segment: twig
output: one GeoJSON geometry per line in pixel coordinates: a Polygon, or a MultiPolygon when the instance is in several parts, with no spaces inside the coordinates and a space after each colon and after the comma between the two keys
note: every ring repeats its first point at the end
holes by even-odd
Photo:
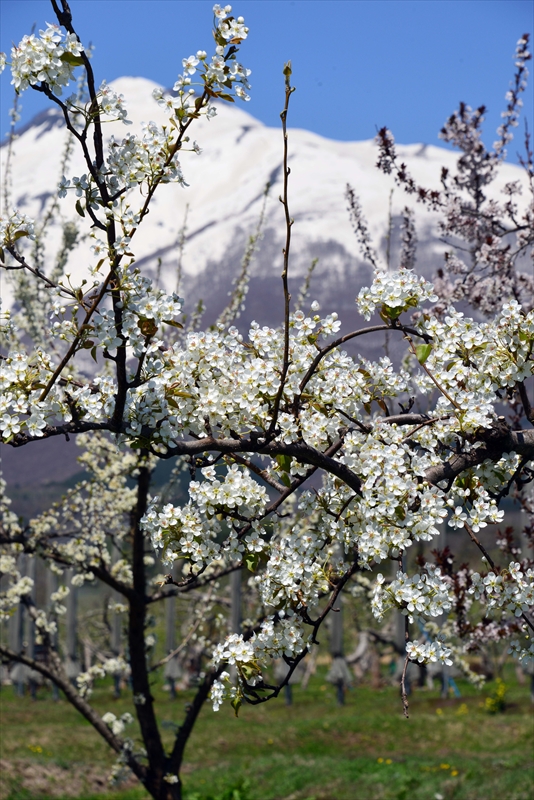
{"type": "MultiPolygon", "coordinates": [[[[457,410],[461,410],[461,407],[459,405],[439,383],[435,377],[426,366],[425,364],[420,362],[418,358],[419,364],[438,389],[449,401],[457,410]]],[[[415,357],[417,358],[415,347],[412,340],[407,334],[405,337],[409,344],[410,350],[415,357]]]]}
{"type": "Polygon", "coordinates": [[[283,253],[283,268],[282,277],[284,297],[284,343],[283,360],[279,388],[274,403],[272,415],[268,436],[272,437],[276,428],[279,410],[289,367],[289,324],[291,296],[289,292],[288,281],[289,258],[291,239],[291,230],[293,223],[289,213],[288,194],[288,181],[291,170],[288,166],[288,147],[287,116],[291,94],[295,89],[291,85],[291,62],[287,62],[284,68],[285,82],[285,103],[284,108],[280,115],[282,123],[283,141],[283,193],[279,200],[283,204],[286,226],[286,238],[283,253]]]}
{"type": "Polygon", "coordinates": [[[288,487],[279,482],[269,474],[267,470],[263,470],[250,460],[236,454],[232,454],[232,459],[236,462],[245,466],[260,477],[280,493],[284,493],[288,487]]]}
{"type": "Polygon", "coordinates": [[[408,696],[406,690],[405,682],[407,669],[410,658],[409,660],[408,654],[405,658],[401,679],[401,694],[403,706],[403,712],[405,717],[409,719],[409,712],[408,714],[409,707],[408,696]]]}
{"type": "MultiPolygon", "coordinates": [[[[405,680],[410,656],[406,655],[401,678],[401,694],[403,706],[403,711],[405,718],[409,718],[408,710],[409,710],[408,696],[406,690],[405,680]]],[[[405,616],[405,647],[409,640],[409,623],[408,616],[405,616]]],[[[400,567],[402,571],[402,555],[399,560],[400,567]]]]}
{"type": "Polygon", "coordinates": [[[22,255],[16,250],[14,246],[9,246],[5,249],[13,256],[20,266],[10,266],[0,262],[0,268],[8,270],[25,269],[44,282],[51,288],[59,288],[67,294],[76,299],[75,293],[65,287],[59,285],[52,281],[45,275],[37,269],[34,268],[27,263],[22,255]]]}
{"type": "Polygon", "coordinates": [[[491,557],[479,540],[470,526],[464,520],[464,526],[469,536],[476,546],[479,548],[487,562],[488,562],[493,570],[497,569],[491,557]]]}

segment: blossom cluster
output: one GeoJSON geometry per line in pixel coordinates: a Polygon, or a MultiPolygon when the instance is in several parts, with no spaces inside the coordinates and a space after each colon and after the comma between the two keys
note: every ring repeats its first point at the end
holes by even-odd
{"type": "Polygon", "coordinates": [[[521,664],[528,668],[531,668],[534,661],[534,642],[531,642],[526,645],[515,638],[510,644],[509,654],[513,654],[521,664]]]}
{"type": "Polygon", "coordinates": [[[127,110],[124,101],[124,96],[120,94],[110,87],[104,79],[100,85],[97,94],[98,104],[100,117],[109,120],[121,120],[125,125],[132,124],[128,117],[127,110]]]}
{"type": "MultiPolygon", "coordinates": [[[[448,520],[448,527],[459,529],[464,527],[465,522],[470,525],[475,533],[489,524],[493,524],[501,522],[504,516],[504,511],[499,509],[495,500],[478,480],[468,481],[464,478],[456,481],[453,495],[449,497],[447,503],[452,512],[448,520]]],[[[505,482],[495,470],[493,474],[495,488],[501,488],[505,482]],[[497,485],[497,479],[501,479],[497,485]]]]}
{"type": "MultiPolygon", "coordinates": [[[[265,488],[254,481],[248,472],[234,465],[226,473],[223,480],[218,480],[214,467],[207,467],[202,470],[205,480],[201,482],[191,481],[189,488],[190,502],[180,507],[176,507],[169,503],[157,512],[157,498],[151,503],[142,521],[144,529],[151,537],[154,548],[162,548],[163,563],[170,563],[177,558],[186,558],[201,565],[219,558],[222,554],[239,557],[246,546],[239,544],[234,536],[230,535],[221,547],[213,539],[220,531],[220,525],[215,517],[221,513],[233,514],[238,511],[241,518],[247,514],[252,515],[265,507],[268,497],[265,488]]],[[[257,549],[257,538],[248,537],[250,544],[253,549],[257,549]]]]}
{"type": "Polygon", "coordinates": [[[519,562],[510,562],[509,566],[499,574],[491,571],[483,578],[477,571],[471,575],[471,585],[468,592],[478,599],[483,598],[488,609],[512,614],[517,617],[521,617],[524,613],[528,613],[534,604],[534,570],[528,568],[524,573],[519,562]]]}
{"type": "Polygon", "coordinates": [[[523,104],[522,99],[518,96],[526,90],[529,73],[526,63],[533,57],[528,48],[529,36],[525,35],[518,40],[514,56],[516,69],[515,79],[506,95],[507,109],[501,114],[502,122],[497,131],[499,138],[494,145],[496,154],[501,158],[505,158],[507,145],[514,139],[510,128],[517,127],[519,120],[520,110],[523,104]]]}
{"type": "Polygon", "coordinates": [[[9,619],[11,610],[20,602],[22,597],[29,595],[32,591],[34,586],[34,581],[29,577],[25,576],[21,576],[17,569],[13,571],[11,566],[4,573],[5,565],[3,566],[2,573],[11,575],[11,584],[2,593],[0,597],[0,620],[5,620],[9,619]]]}
{"type": "Polygon", "coordinates": [[[377,270],[372,287],[361,289],[358,295],[357,302],[360,313],[368,320],[377,308],[387,317],[391,319],[397,319],[403,311],[416,307],[426,300],[433,302],[437,301],[433,285],[410,269],[403,269],[393,273],[377,270]]]}
{"type": "MultiPolygon", "coordinates": [[[[94,680],[103,678],[107,675],[122,675],[126,677],[130,675],[131,669],[128,663],[121,657],[114,657],[105,660],[101,663],[92,665],[89,669],[81,673],[77,676],[76,681],[80,695],[87,698],[91,695],[94,680]]],[[[124,729],[124,723],[119,731],[112,731],[119,733],[124,729]]],[[[110,722],[114,721],[109,716],[110,722]]],[[[121,725],[120,720],[116,724],[121,725]]]]}
{"type": "Polygon", "coordinates": [[[131,714],[127,712],[118,717],[111,712],[106,712],[102,717],[102,721],[109,727],[114,735],[119,735],[124,732],[125,726],[132,723],[134,720],[131,714]]]}
{"type": "Polygon", "coordinates": [[[451,308],[442,320],[434,316],[420,322],[420,328],[432,336],[432,344],[428,346],[428,356],[425,361],[426,372],[420,372],[415,379],[418,390],[426,393],[435,391],[437,385],[442,394],[436,405],[436,412],[440,415],[455,415],[463,431],[474,431],[481,427],[489,427],[496,416],[495,409],[496,391],[500,388],[511,387],[532,375],[532,354],[534,334],[534,312],[525,314],[518,303],[513,300],[504,304],[501,310],[492,321],[481,323],[465,317],[463,313],[451,308]]]}
{"type": "Polygon", "coordinates": [[[21,93],[31,85],[42,83],[47,84],[53,93],[61,96],[63,87],[67,86],[74,76],[74,68],[83,63],[81,55],[85,50],[75,34],[64,33],[59,26],[47,23],[47,29],[39,31],[38,37],[33,34],[24,36],[20,43],[11,50],[11,62],[12,82],[17,93],[21,93]]]}
{"type": "Polygon", "coordinates": [[[410,660],[420,663],[438,663],[450,666],[453,662],[450,657],[451,653],[451,649],[447,647],[439,640],[432,642],[419,642],[417,639],[406,643],[406,651],[410,660]]]}
{"type": "Polygon", "coordinates": [[[274,616],[267,617],[262,623],[259,632],[253,634],[249,639],[245,640],[242,634],[232,634],[214,648],[212,658],[215,668],[223,662],[237,666],[238,688],[229,683],[229,673],[222,673],[219,681],[214,682],[210,695],[216,711],[224,699],[236,697],[244,683],[254,686],[261,678],[261,668],[276,658],[293,658],[302,652],[308,644],[301,619],[290,610],[286,613],[280,612],[276,621],[274,616]]]}
{"type": "Polygon", "coordinates": [[[400,609],[403,614],[407,615],[410,622],[422,615],[437,617],[451,610],[453,600],[453,596],[450,584],[441,573],[440,567],[426,563],[423,573],[409,576],[401,571],[397,572],[396,579],[386,585],[383,574],[378,574],[372,597],[371,606],[374,615],[380,620],[389,609],[396,607],[400,609]]]}
{"type": "Polygon", "coordinates": [[[219,680],[215,680],[212,685],[209,696],[214,711],[218,711],[223,702],[228,699],[232,700],[235,698],[237,691],[236,687],[230,682],[230,674],[224,670],[219,676],[219,680]]]}
{"type": "Polygon", "coordinates": [[[21,213],[14,208],[8,216],[0,215],[0,248],[14,246],[17,241],[23,237],[27,237],[31,239],[35,239],[35,221],[26,215],[21,213]]]}

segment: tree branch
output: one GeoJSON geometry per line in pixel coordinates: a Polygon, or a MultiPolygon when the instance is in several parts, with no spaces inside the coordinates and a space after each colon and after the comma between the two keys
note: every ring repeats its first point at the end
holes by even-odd
{"type": "MultiPolygon", "coordinates": [[[[61,675],[58,668],[63,672],[59,659],[56,654],[57,662],[54,669],[23,654],[19,654],[0,644],[0,653],[6,660],[13,661],[23,664],[40,673],[54,683],[57,687],[63,691],[67,699],[89,722],[116,753],[124,753],[124,742],[113,733],[96,712],[76,690],[65,675],[61,675]]],[[[147,776],[147,769],[137,761],[131,753],[128,756],[128,765],[135,775],[144,783],[147,776]]]]}

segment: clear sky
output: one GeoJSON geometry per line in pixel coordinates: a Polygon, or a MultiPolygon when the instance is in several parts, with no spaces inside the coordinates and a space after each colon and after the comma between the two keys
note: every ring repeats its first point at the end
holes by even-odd
{"type": "MultiPolygon", "coordinates": [[[[474,107],[484,103],[488,108],[484,140],[492,144],[514,68],[513,55],[517,38],[534,28],[534,0],[262,0],[235,0],[233,13],[244,16],[251,32],[240,53],[240,61],[251,69],[252,97],[245,109],[268,125],[278,125],[283,99],[282,64],[292,58],[296,93],[292,99],[290,126],[305,128],[332,139],[357,140],[373,138],[377,128],[387,124],[398,142],[439,144],[438,131],[461,99],[474,107]]],[[[181,69],[181,59],[201,49],[213,51],[211,2],[203,0],[70,0],[74,23],[82,42],[96,45],[93,63],[98,81],[128,75],[146,77],[170,87],[181,69]]],[[[38,31],[47,21],[56,22],[49,0],[0,0],[0,49],[6,51],[35,25],[38,31]]],[[[0,79],[1,103],[0,135],[8,130],[12,92],[8,70],[0,79]]],[[[23,123],[47,104],[44,98],[28,90],[22,97],[23,123]]],[[[525,115],[534,130],[532,82],[525,96],[525,115]]],[[[514,143],[509,148],[509,160],[514,161],[523,141],[523,122],[514,143]]]]}

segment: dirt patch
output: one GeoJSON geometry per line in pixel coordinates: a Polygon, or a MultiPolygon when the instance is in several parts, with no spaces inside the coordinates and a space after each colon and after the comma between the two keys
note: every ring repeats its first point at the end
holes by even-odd
{"type": "MultiPolygon", "coordinates": [[[[0,759],[0,800],[6,800],[14,789],[25,789],[32,798],[70,796],[74,798],[83,794],[92,793],[109,792],[110,786],[108,779],[109,771],[91,765],[79,764],[60,765],[54,762],[14,759],[10,760],[0,759]]],[[[132,776],[121,784],[121,788],[128,788],[136,786],[139,782],[132,776]]]]}

